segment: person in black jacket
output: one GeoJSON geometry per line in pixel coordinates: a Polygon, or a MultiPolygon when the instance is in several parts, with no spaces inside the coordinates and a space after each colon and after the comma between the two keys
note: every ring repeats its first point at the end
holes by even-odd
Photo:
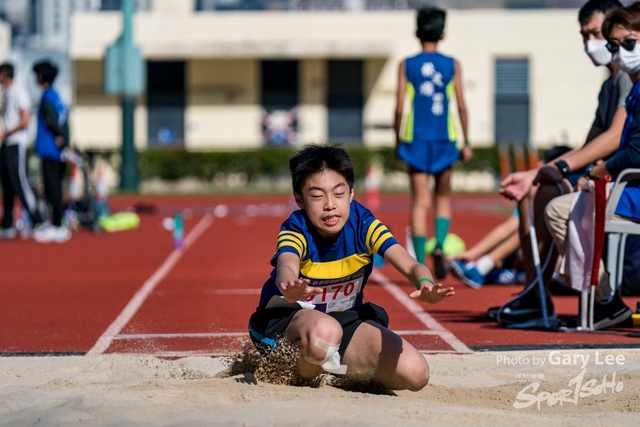
{"type": "Polygon", "coordinates": [[[35,144],[35,151],[42,160],[42,166],[45,195],[52,208],[51,226],[34,233],[34,237],[37,241],[44,242],[54,241],[63,242],[70,238],[70,232],[66,227],[62,227],[63,204],[62,183],[66,164],[63,159],[62,150],[69,142],[69,135],[67,123],[67,110],[59,95],[52,85],[57,75],[58,69],[48,61],[43,61],[35,64],[33,68],[38,83],[44,90],[39,107],[37,119],[37,134],[35,144]]]}

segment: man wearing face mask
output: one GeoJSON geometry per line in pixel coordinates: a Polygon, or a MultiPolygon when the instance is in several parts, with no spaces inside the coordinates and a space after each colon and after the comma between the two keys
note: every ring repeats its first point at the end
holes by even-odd
{"type": "MultiPolygon", "coordinates": [[[[528,283],[532,283],[536,276],[529,236],[529,204],[527,196],[532,186],[540,184],[534,200],[533,208],[540,258],[546,264],[542,266],[543,281],[547,290],[558,259],[558,246],[563,250],[563,245],[554,244],[554,237],[558,236],[557,230],[547,228],[544,214],[568,218],[572,198],[568,195],[569,204],[555,205],[553,212],[546,208],[550,201],[565,193],[580,189],[586,181],[584,167],[610,155],[617,149],[626,117],[625,100],[632,86],[629,76],[620,70],[611,62],[612,56],[606,47],[607,42],[602,35],[602,24],[607,13],[622,7],[618,0],[588,0],[579,11],[579,20],[586,53],[596,66],[605,65],[611,73],[610,77],[603,83],[599,94],[596,116],[587,137],[585,145],[562,156],[540,169],[512,174],[501,183],[501,195],[519,201],[520,223],[520,236],[526,263],[528,283]]],[[[490,309],[488,315],[504,325],[515,327],[540,326],[543,316],[540,299],[535,286],[529,286],[517,297],[498,308],[490,309]]],[[[602,309],[600,315],[603,327],[615,324],[619,316],[602,309]]],[[[551,300],[547,294],[547,315],[555,321],[555,314],[551,300]]],[[[592,169],[587,166],[586,175],[592,169]]]]}

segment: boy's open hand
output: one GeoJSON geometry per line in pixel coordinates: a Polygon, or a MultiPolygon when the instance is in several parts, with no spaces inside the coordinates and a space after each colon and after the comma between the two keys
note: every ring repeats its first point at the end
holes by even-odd
{"type": "Polygon", "coordinates": [[[441,301],[446,298],[453,296],[455,293],[453,287],[446,288],[442,288],[442,284],[440,283],[433,285],[424,283],[422,288],[411,293],[409,298],[415,299],[422,302],[433,304],[437,303],[441,301]]]}
{"type": "Polygon", "coordinates": [[[297,279],[295,280],[291,280],[285,283],[283,282],[278,285],[284,297],[288,302],[293,303],[300,300],[304,300],[315,294],[319,294],[323,292],[321,288],[307,286],[311,283],[309,279],[297,279]]]}

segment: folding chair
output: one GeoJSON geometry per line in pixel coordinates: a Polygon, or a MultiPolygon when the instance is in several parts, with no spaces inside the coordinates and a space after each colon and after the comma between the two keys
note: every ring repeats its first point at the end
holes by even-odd
{"type": "MultiPolygon", "coordinates": [[[[605,263],[611,289],[614,293],[621,286],[624,261],[625,244],[627,235],[640,235],[640,222],[635,221],[614,215],[622,193],[629,181],[640,179],[640,169],[625,169],[618,177],[613,187],[607,203],[604,225],[604,230],[606,238],[607,252],[605,263]]],[[[594,330],[594,308],[595,286],[591,286],[590,290],[581,292],[581,326],[583,330],[594,330]]]]}

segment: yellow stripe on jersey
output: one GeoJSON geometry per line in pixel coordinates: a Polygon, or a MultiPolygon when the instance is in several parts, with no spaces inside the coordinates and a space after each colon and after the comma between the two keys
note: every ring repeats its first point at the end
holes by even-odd
{"type": "Polygon", "coordinates": [[[302,247],[300,247],[299,243],[295,241],[286,239],[282,239],[280,240],[279,240],[276,252],[280,251],[283,247],[291,247],[297,250],[298,254],[298,255],[301,259],[304,256],[302,255],[304,251],[302,247]]]}
{"type": "Polygon", "coordinates": [[[298,249],[300,258],[303,258],[306,254],[306,250],[307,246],[306,244],[306,240],[302,234],[293,231],[287,230],[279,232],[277,250],[284,246],[294,247],[292,248],[298,249]]]}
{"type": "MultiPolygon", "coordinates": [[[[454,117],[451,108],[449,108],[448,121],[448,126],[449,140],[457,143],[457,130],[454,117]]],[[[450,102],[455,91],[455,85],[454,80],[451,80],[446,88],[446,93],[447,97],[448,105],[451,106],[450,102]]]]}
{"type": "Polygon", "coordinates": [[[370,248],[374,252],[376,252],[376,246],[375,242],[379,239],[380,235],[385,232],[389,230],[384,226],[385,225],[379,224],[376,228],[371,237],[368,243],[370,248]]]}
{"type": "Polygon", "coordinates": [[[371,224],[368,229],[366,237],[366,243],[369,253],[376,253],[380,248],[385,241],[392,236],[387,227],[383,225],[380,221],[376,219],[371,224]]]}
{"type": "Polygon", "coordinates": [[[313,262],[309,260],[302,261],[300,265],[300,273],[306,277],[312,279],[335,279],[351,275],[355,273],[365,266],[370,263],[370,258],[368,254],[355,254],[340,260],[325,262],[313,262]]]}
{"type": "Polygon", "coordinates": [[[385,232],[378,237],[375,241],[373,245],[373,249],[374,253],[377,253],[384,242],[390,238],[392,238],[392,234],[386,230],[386,226],[385,228],[385,232]]]}
{"type": "Polygon", "coordinates": [[[405,105],[403,106],[406,112],[406,114],[403,127],[401,127],[401,140],[406,143],[409,143],[413,141],[414,119],[414,107],[415,89],[411,82],[407,82],[405,101],[405,105]]]}
{"type": "Polygon", "coordinates": [[[375,219],[370,225],[367,231],[366,239],[365,240],[368,252],[373,254],[373,252],[370,242],[371,244],[371,238],[377,227],[377,226],[381,224],[380,220],[375,219]]]}

